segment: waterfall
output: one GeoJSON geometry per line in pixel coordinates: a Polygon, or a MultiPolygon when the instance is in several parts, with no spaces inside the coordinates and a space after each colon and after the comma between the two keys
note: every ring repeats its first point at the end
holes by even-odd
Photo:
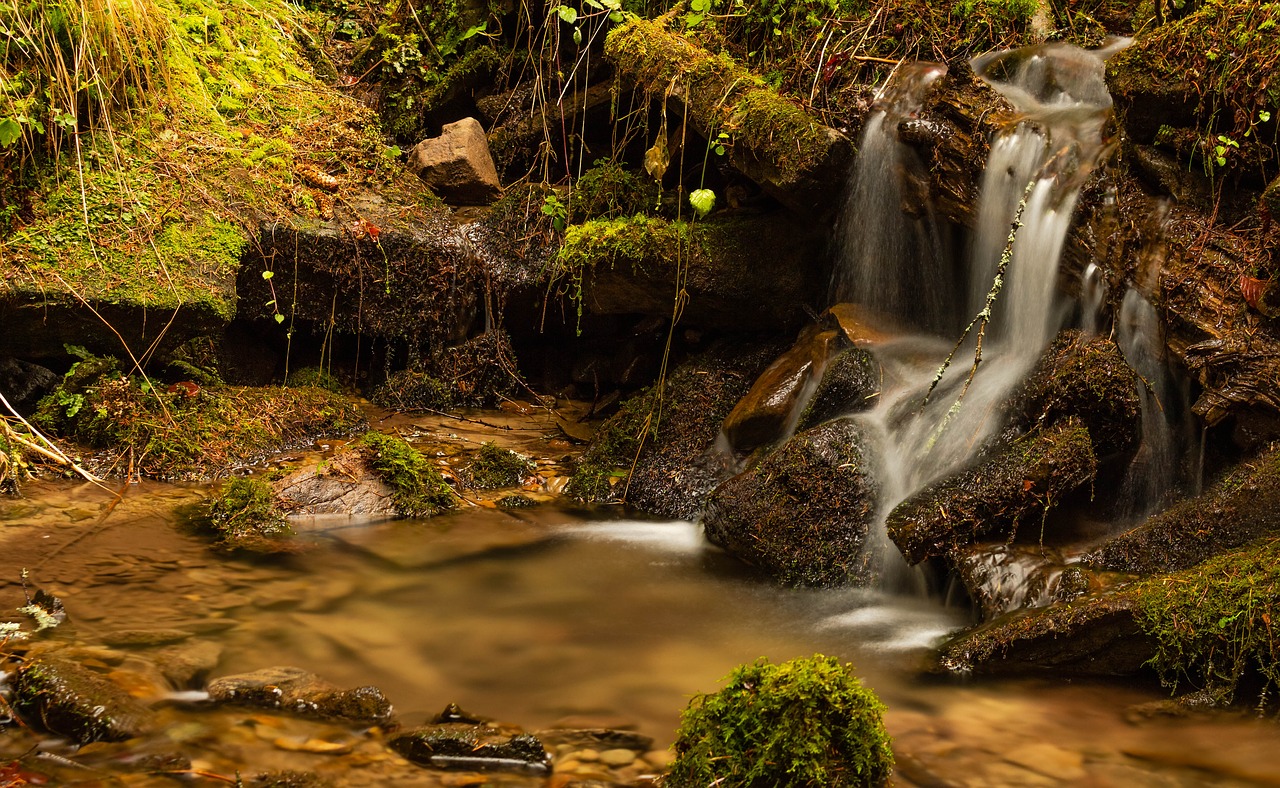
{"type": "Polygon", "coordinates": [[[908,199],[904,184],[911,173],[923,178],[925,171],[914,150],[899,140],[898,124],[918,113],[930,86],[947,71],[945,66],[928,62],[902,65],[880,90],[864,129],[839,228],[843,265],[836,270],[832,284],[833,302],[854,302],[885,315],[909,316],[909,322],[919,328],[939,330],[948,324],[945,316],[946,284],[950,278],[935,224],[926,204],[908,199]]]}
{"type": "MultiPolygon", "coordinates": [[[[858,231],[845,233],[849,286],[837,291],[887,313],[888,319],[934,331],[901,338],[876,348],[884,371],[884,387],[876,408],[859,416],[873,448],[872,469],[880,484],[879,524],[867,538],[885,588],[902,591],[918,586],[884,529],[884,520],[897,504],[930,483],[965,465],[990,443],[1001,427],[1002,404],[1025,376],[1066,321],[1071,306],[1057,292],[1058,265],[1083,180],[1107,150],[1101,133],[1112,106],[1103,78],[1103,52],[1088,52],[1063,43],[988,54],[973,61],[974,71],[1009,99],[1020,114],[1019,121],[992,142],[967,258],[970,288],[953,287],[945,276],[921,274],[924,257],[914,253],[931,240],[908,237],[917,231],[896,209],[902,190],[887,162],[900,153],[890,110],[882,109],[867,126],[844,226],[860,225],[858,231]],[[936,330],[949,310],[974,317],[985,304],[1021,203],[1021,223],[985,337],[983,359],[961,399],[973,362],[973,337],[956,353],[955,360],[925,404],[926,394],[956,337],[936,330]],[[867,193],[873,178],[887,179],[878,198],[867,193]],[[871,215],[886,219],[883,225],[871,226],[871,215]]],[[[942,273],[944,261],[927,261],[942,273]]]]}
{"type": "Polygon", "coordinates": [[[1174,390],[1164,358],[1164,346],[1156,310],[1137,290],[1131,288],[1126,292],[1116,324],[1117,341],[1129,366],[1139,375],[1138,394],[1141,410],[1141,444],[1126,474],[1122,489],[1123,519],[1136,519],[1150,514],[1157,510],[1168,492],[1173,488],[1178,472],[1178,457],[1174,426],[1174,390]]]}

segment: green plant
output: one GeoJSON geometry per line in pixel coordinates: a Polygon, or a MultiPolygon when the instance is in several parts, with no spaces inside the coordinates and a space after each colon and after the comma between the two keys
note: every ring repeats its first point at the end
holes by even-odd
{"type": "Polygon", "coordinates": [[[470,486],[479,489],[491,489],[518,485],[533,469],[533,464],[526,458],[512,451],[503,448],[492,442],[485,442],[465,471],[470,486]]]}
{"type": "Polygon", "coordinates": [[[550,193],[545,196],[541,210],[542,214],[550,218],[555,230],[562,232],[566,229],[568,214],[568,206],[561,202],[556,193],[550,193]]]}
{"type": "Polygon", "coordinates": [[[231,480],[225,484],[219,495],[206,504],[203,521],[217,536],[220,544],[229,549],[240,549],[255,552],[272,552],[278,549],[279,542],[292,536],[292,530],[277,502],[274,490],[269,483],[259,478],[240,477],[231,480]]]}
{"type": "Polygon", "coordinates": [[[719,692],[695,697],[684,713],[675,744],[676,757],[669,775],[669,785],[679,788],[719,785],[749,788],[876,786],[887,784],[894,762],[889,739],[881,718],[885,709],[872,690],[863,687],[850,666],[823,654],[773,665],[763,659],[734,669],[719,692]]]}
{"type": "Polygon", "coordinates": [[[456,502],[454,492],[445,482],[438,469],[430,460],[397,436],[371,431],[361,437],[359,443],[375,471],[392,489],[392,496],[398,511],[405,516],[417,517],[430,516],[454,506],[456,502]]]}

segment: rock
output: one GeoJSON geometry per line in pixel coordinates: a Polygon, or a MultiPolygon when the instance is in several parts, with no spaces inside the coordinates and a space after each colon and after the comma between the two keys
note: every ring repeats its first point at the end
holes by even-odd
{"type": "Polygon", "coordinates": [[[948,559],[955,573],[979,611],[982,621],[990,621],[1006,613],[1023,609],[1044,606],[1058,600],[1056,593],[1063,559],[1056,549],[1021,545],[1001,544],[977,544],[957,549],[949,554],[948,559]]]}
{"type": "Polygon", "coordinates": [[[215,641],[199,641],[192,643],[179,645],[162,649],[148,656],[168,682],[176,688],[183,689],[202,685],[205,677],[217,666],[224,648],[215,641]]]}
{"type": "Polygon", "coordinates": [[[282,507],[293,516],[336,514],[370,517],[394,517],[398,514],[391,486],[377,474],[364,454],[355,450],[341,452],[319,466],[299,469],[272,483],[282,507]]]}
{"type": "Polygon", "coordinates": [[[213,702],[292,712],[305,716],[367,724],[380,724],[389,720],[393,713],[392,706],[376,687],[366,686],[348,690],[340,690],[315,675],[296,667],[274,667],[248,673],[218,678],[209,682],[207,690],[213,702]]]}
{"type": "Polygon", "coordinates": [[[875,514],[876,486],[867,472],[864,444],[859,427],[849,420],[835,420],[795,436],[753,468],[721,484],[710,497],[703,521],[708,539],[744,561],[757,566],[785,584],[826,586],[870,583],[876,570],[864,550],[868,527],[875,514]]]}
{"type": "Polygon", "coordinates": [[[1273,449],[1253,459],[1243,462],[1215,483],[1201,496],[1179,502],[1129,531],[1108,540],[1084,556],[1083,563],[1093,568],[1147,575],[1189,568],[1209,558],[1245,545],[1257,539],[1280,531],[1280,449],[1273,449]]]}
{"type": "Polygon", "coordinates": [[[538,732],[538,737],[548,744],[562,745],[599,750],[622,749],[645,752],[652,748],[654,741],[652,737],[634,731],[600,728],[574,728],[558,729],[538,732]]]}
{"type": "Polygon", "coordinates": [[[831,355],[841,349],[844,338],[841,332],[807,329],[792,347],[770,364],[726,418],[722,429],[734,451],[746,452],[788,436],[794,429],[807,397],[811,395],[816,376],[821,375],[831,355]]]}
{"type": "Polygon", "coordinates": [[[509,734],[491,726],[460,723],[446,723],[425,726],[394,736],[389,743],[391,748],[415,763],[440,769],[513,772],[542,776],[550,775],[551,759],[538,737],[528,734],[509,734]]]}
{"type": "Polygon", "coordinates": [[[192,637],[193,633],[182,630],[156,629],[140,629],[136,630],[119,630],[107,633],[101,637],[102,642],[108,646],[125,647],[147,647],[164,645],[181,642],[192,637]]]}
{"type": "Polygon", "coordinates": [[[1068,418],[1056,427],[1024,436],[1005,446],[996,447],[968,467],[929,486],[905,500],[890,513],[885,527],[908,563],[916,564],[930,557],[941,556],[981,538],[1004,537],[1011,539],[1021,524],[1030,518],[1042,518],[1069,494],[1094,479],[1097,467],[1089,432],[1076,418],[1068,418]]]}
{"type": "Polygon", "coordinates": [[[1043,671],[1058,674],[1102,676],[1127,675],[1135,673],[1155,654],[1155,640],[1144,634],[1137,618],[1137,596],[1128,592],[1113,592],[1078,600],[1072,603],[1027,611],[1002,618],[954,638],[940,649],[937,657],[940,667],[952,672],[990,674],[1010,674],[1043,671]]]}
{"type": "Polygon", "coordinates": [[[627,766],[634,762],[637,756],[635,752],[629,749],[617,748],[604,751],[599,754],[598,761],[603,764],[612,768],[618,768],[627,766]]]}
{"type": "Polygon", "coordinates": [[[856,347],[864,347],[876,345],[893,337],[893,331],[897,328],[890,316],[876,314],[862,306],[850,303],[842,303],[831,306],[821,317],[821,325],[839,328],[843,332],[850,343],[856,347]]]}
{"type": "Polygon", "coordinates": [[[668,375],[661,393],[661,416],[654,431],[651,421],[642,446],[640,439],[651,413],[657,413],[657,392],[652,387],[625,401],[617,413],[601,426],[587,451],[582,456],[566,491],[581,500],[604,501],[620,500],[626,491],[627,502],[644,511],[666,517],[691,519],[698,515],[715,486],[732,474],[727,456],[715,448],[723,420],[767,364],[781,352],[779,345],[724,341],[683,363],[668,375]],[[634,462],[635,468],[626,482],[634,462]]]}
{"type": "Polygon", "coordinates": [[[844,350],[831,359],[824,370],[819,384],[800,418],[799,429],[805,430],[833,418],[868,409],[875,403],[880,390],[880,367],[870,352],[860,346],[844,350]]]}
{"type": "Polygon", "coordinates": [[[12,407],[21,413],[29,414],[33,412],[41,397],[50,392],[57,386],[61,378],[45,367],[19,359],[5,357],[0,359],[0,390],[12,407]]]}
{"type": "Polygon", "coordinates": [[[9,682],[12,692],[10,705],[28,724],[71,739],[82,744],[97,741],[120,741],[138,736],[149,729],[152,721],[147,710],[115,684],[96,673],[74,662],[52,656],[41,658],[30,658],[10,675],[9,682]]]}
{"type": "Polygon", "coordinates": [[[484,131],[477,119],[465,118],[457,122],[444,125],[441,136],[421,141],[409,153],[408,167],[446,202],[464,205],[482,205],[491,203],[500,197],[501,187],[484,131]]]}

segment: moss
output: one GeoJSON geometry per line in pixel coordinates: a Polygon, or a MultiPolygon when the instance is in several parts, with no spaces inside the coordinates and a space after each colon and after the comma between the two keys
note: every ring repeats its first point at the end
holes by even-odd
{"type": "Polygon", "coordinates": [[[734,670],[726,679],[726,687],[713,694],[696,696],[684,713],[675,744],[676,758],[671,767],[667,783],[677,788],[713,785],[729,785],[756,788],[771,786],[878,786],[887,784],[893,767],[890,739],[883,725],[884,707],[873,691],[863,686],[850,666],[822,654],[773,665],[762,659],[734,670]]]}
{"type": "Polygon", "coordinates": [[[654,437],[658,429],[651,417],[657,402],[657,390],[648,388],[624,401],[617,412],[601,425],[587,450],[579,459],[565,490],[566,494],[583,501],[606,502],[620,498],[623,490],[614,488],[620,484],[624,486],[642,443],[654,437]]]}
{"type": "Polygon", "coordinates": [[[533,464],[526,458],[512,451],[504,449],[492,442],[486,442],[466,468],[466,475],[469,485],[477,489],[492,489],[517,485],[533,471],[533,464]]]}
{"type": "Polygon", "coordinates": [[[286,541],[294,535],[279,505],[273,487],[266,480],[250,477],[240,477],[231,480],[224,485],[220,493],[207,504],[201,520],[217,537],[219,545],[228,550],[265,553],[278,552],[286,548],[286,541]]]}
{"type": "Polygon", "coordinates": [[[876,400],[880,385],[880,369],[874,358],[865,348],[856,347],[844,350],[834,357],[823,371],[822,379],[801,415],[798,429],[804,430],[837,416],[870,408],[876,400]]]}
{"type": "Polygon", "coordinates": [[[377,387],[370,396],[371,401],[382,407],[398,411],[446,411],[455,406],[453,390],[449,384],[433,375],[413,370],[401,370],[392,374],[387,381],[377,387]]]}
{"type": "Polygon", "coordinates": [[[418,361],[409,369],[394,373],[372,393],[371,399],[380,406],[399,411],[427,410],[440,411],[458,407],[492,407],[512,394],[521,383],[509,337],[500,329],[490,331],[438,352],[434,358],[418,361]]]}
{"type": "Polygon", "coordinates": [[[340,394],[342,388],[341,384],[336,377],[322,369],[315,367],[308,367],[290,373],[286,381],[287,387],[312,387],[340,394]]]}
{"type": "Polygon", "coordinates": [[[74,366],[61,386],[41,401],[36,416],[38,423],[60,435],[100,451],[87,462],[102,472],[135,472],[161,479],[209,477],[223,473],[234,463],[254,462],[268,454],[307,443],[322,435],[346,434],[365,421],[357,408],[338,395],[314,388],[243,387],[178,385],[163,391],[153,388],[149,381],[119,375],[112,360],[88,359],[74,366]]]}
{"type": "Polygon", "coordinates": [[[1280,617],[1280,540],[1272,537],[1246,548],[1207,561],[1191,569],[1143,582],[1136,589],[1138,618],[1145,632],[1157,640],[1157,650],[1149,664],[1158,671],[1163,681],[1175,690],[1186,685],[1213,690],[1230,699],[1249,671],[1260,673],[1264,684],[1261,690],[1263,701],[1270,692],[1280,687],[1280,649],[1273,634],[1272,617],[1280,617]]]}
{"type": "Polygon", "coordinates": [[[609,32],[604,52],[626,78],[638,84],[649,95],[661,97],[671,84],[679,83],[684,90],[689,116],[708,138],[722,131],[734,139],[733,156],[748,155],[771,164],[784,173],[798,173],[816,164],[826,156],[832,142],[825,127],[811,118],[799,105],[779,94],[773,87],[725,54],[711,52],[682,35],[664,28],[663,22],[633,18],[609,32]]]}
{"type": "Polygon", "coordinates": [[[551,267],[553,281],[558,282],[577,305],[580,319],[582,312],[586,280],[592,270],[598,267],[622,267],[651,276],[672,276],[680,265],[696,255],[701,260],[706,260],[700,244],[706,233],[687,222],[638,215],[625,218],[592,220],[568,227],[551,267]],[[697,237],[700,246],[693,247],[697,237]]]}
{"type": "Polygon", "coordinates": [[[430,516],[456,505],[456,497],[434,464],[426,457],[398,437],[371,431],[360,438],[360,444],[375,471],[393,490],[392,496],[398,510],[405,516],[416,517],[430,516]]]}
{"type": "Polygon", "coordinates": [[[885,527],[909,563],[916,564],[931,556],[945,556],[949,551],[982,538],[997,537],[1013,539],[1020,525],[1028,520],[1044,522],[1049,512],[1073,491],[1093,481],[1098,467],[1089,430],[1074,416],[1048,429],[1025,435],[1009,445],[996,448],[971,466],[923,489],[891,511],[885,527]]]}
{"type": "Polygon", "coordinates": [[[658,203],[659,189],[653,179],[623,168],[619,163],[608,161],[598,161],[573,184],[569,199],[569,219],[574,224],[596,219],[617,219],[651,212],[658,203]]]}

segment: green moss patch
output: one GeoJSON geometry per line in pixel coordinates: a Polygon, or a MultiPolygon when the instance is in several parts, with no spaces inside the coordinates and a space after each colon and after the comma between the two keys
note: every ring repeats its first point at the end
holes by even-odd
{"type": "Polygon", "coordinates": [[[201,388],[187,382],[162,389],[145,380],[99,369],[103,359],[89,359],[74,367],[60,388],[40,402],[36,421],[56,434],[98,451],[88,464],[103,473],[125,474],[129,470],[156,478],[169,479],[210,477],[225,473],[231,465],[256,461],[271,453],[306,444],[320,436],[344,434],[364,423],[363,415],[350,402],[331,392],[313,388],[250,388],[223,386],[201,388]],[[84,375],[85,369],[98,369],[97,375],[84,375]]]}
{"type": "Polygon", "coordinates": [[[279,504],[272,485],[265,480],[249,477],[234,478],[226,483],[219,494],[208,503],[200,520],[216,535],[219,545],[228,550],[267,553],[279,552],[287,549],[287,540],[294,535],[279,504]]]}
{"type": "Polygon", "coordinates": [[[369,432],[360,438],[359,443],[374,470],[393,490],[392,496],[398,511],[405,516],[416,517],[430,516],[456,505],[456,496],[441,475],[437,467],[425,456],[398,437],[378,432],[369,432]]]}
{"type": "Polygon", "coordinates": [[[465,474],[469,485],[477,489],[493,489],[518,485],[527,476],[533,471],[534,466],[528,459],[512,451],[503,448],[492,442],[486,442],[466,468],[465,474]]]}
{"type": "Polygon", "coordinates": [[[668,778],[670,785],[681,788],[715,785],[747,786],[757,788],[768,786],[878,786],[887,784],[894,763],[889,738],[882,721],[885,708],[872,690],[863,687],[850,666],[830,657],[817,655],[773,665],[763,660],[734,669],[719,692],[696,696],[684,713],[674,748],[677,755],[668,778]]]}

